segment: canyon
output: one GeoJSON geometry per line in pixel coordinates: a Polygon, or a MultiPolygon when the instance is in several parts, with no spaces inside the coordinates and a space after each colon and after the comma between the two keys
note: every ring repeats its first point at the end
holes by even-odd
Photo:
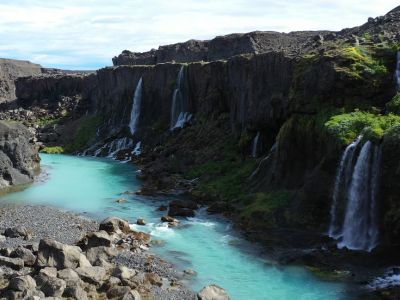
{"type": "MultiPolygon", "coordinates": [[[[67,153],[86,156],[107,157],[136,164],[141,172],[136,176],[144,182],[139,194],[162,197],[181,194],[197,204],[206,206],[209,213],[220,213],[229,218],[246,237],[270,248],[281,262],[306,264],[321,273],[333,275],[338,270],[349,268],[353,275],[370,264],[389,267],[398,263],[400,212],[399,191],[400,127],[399,60],[400,41],[400,6],[383,16],[369,19],[364,25],[336,32],[316,31],[281,33],[264,31],[218,37],[209,41],[189,41],[141,53],[126,50],[112,59],[114,65],[92,72],[47,71],[29,63],[25,73],[11,72],[21,64],[11,61],[16,67],[0,68],[0,78],[7,101],[1,104],[0,119],[7,124],[17,121],[28,127],[33,136],[31,143],[47,153],[67,153]],[[311,256],[297,249],[316,249],[311,256]]],[[[196,215],[195,209],[188,204],[179,204],[174,216],[186,217],[196,215]]],[[[17,183],[25,183],[34,178],[30,170],[38,160],[32,149],[29,172],[19,165],[15,166],[29,179],[17,183]]],[[[396,287],[390,287],[389,292],[396,292],[396,287]]],[[[11,161],[21,161],[12,156],[11,161]]]]}

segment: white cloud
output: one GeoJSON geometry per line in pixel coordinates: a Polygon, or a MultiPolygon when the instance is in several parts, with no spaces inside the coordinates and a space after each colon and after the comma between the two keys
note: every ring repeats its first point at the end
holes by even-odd
{"type": "Polygon", "coordinates": [[[235,32],[247,32],[255,30],[270,30],[283,31],[329,29],[334,30],[360,25],[370,16],[382,15],[399,4],[397,0],[372,1],[368,0],[338,0],[334,1],[298,0],[186,0],[122,0],[118,1],[102,0],[73,0],[63,1],[41,0],[0,1],[0,56],[21,59],[28,59],[48,67],[60,67],[77,69],[96,68],[111,64],[111,58],[125,49],[136,51],[145,51],[163,44],[185,41],[189,39],[208,39],[215,36],[235,32]]]}

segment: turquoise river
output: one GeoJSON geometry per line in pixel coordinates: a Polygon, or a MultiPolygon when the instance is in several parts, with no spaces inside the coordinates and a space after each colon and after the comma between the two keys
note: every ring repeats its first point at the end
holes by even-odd
{"type": "Polygon", "coordinates": [[[201,209],[196,218],[186,220],[180,228],[171,229],[160,223],[161,212],[156,211],[157,207],[166,200],[121,193],[128,191],[137,191],[140,187],[140,183],[136,178],[137,169],[130,164],[126,164],[107,159],[68,156],[64,155],[48,155],[42,154],[42,172],[34,184],[21,191],[1,196],[1,202],[15,202],[48,205],[75,212],[98,219],[108,216],[118,216],[126,219],[133,224],[137,218],[144,218],[148,224],[139,230],[150,232],[154,238],[166,241],[164,247],[152,247],[152,251],[173,263],[179,269],[191,268],[197,272],[197,276],[186,284],[197,291],[207,284],[215,283],[226,289],[233,300],[248,300],[267,299],[276,300],[353,299],[349,295],[348,286],[342,283],[323,281],[315,277],[304,268],[280,266],[257,255],[256,248],[250,245],[233,232],[228,221],[219,218],[207,216],[201,209]],[[115,199],[123,197],[128,201],[116,204],[115,199]]]}

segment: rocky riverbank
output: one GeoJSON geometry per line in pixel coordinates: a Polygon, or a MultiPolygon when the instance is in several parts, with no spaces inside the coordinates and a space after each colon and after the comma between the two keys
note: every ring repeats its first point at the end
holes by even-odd
{"type": "Polygon", "coordinates": [[[175,269],[172,265],[149,252],[151,235],[131,230],[127,222],[117,218],[109,218],[100,223],[73,214],[48,207],[27,205],[20,206],[6,205],[0,209],[0,230],[5,234],[0,236],[0,297],[6,299],[41,299],[46,297],[75,299],[180,299],[229,299],[222,289],[215,286],[210,286],[204,289],[197,295],[185,287],[180,281],[185,277],[184,273],[175,269]]]}

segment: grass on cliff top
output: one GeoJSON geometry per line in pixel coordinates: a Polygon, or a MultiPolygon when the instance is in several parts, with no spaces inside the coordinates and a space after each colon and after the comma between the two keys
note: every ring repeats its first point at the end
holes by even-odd
{"type": "Polygon", "coordinates": [[[324,124],[329,133],[335,136],[344,144],[349,144],[361,134],[366,138],[374,142],[378,142],[382,137],[394,127],[400,125],[400,116],[390,113],[386,115],[375,114],[370,112],[357,111],[348,113],[333,116],[324,124]]]}

